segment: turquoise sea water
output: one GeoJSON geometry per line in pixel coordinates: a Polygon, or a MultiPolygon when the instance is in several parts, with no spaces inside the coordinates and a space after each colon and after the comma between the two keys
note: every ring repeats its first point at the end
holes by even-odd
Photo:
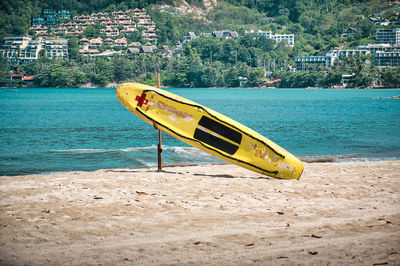
{"type": "MultiPolygon", "coordinates": [[[[152,126],[139,119],[123,107],[117,99],[113,89],[24,89],[12,90],[0,89],[0,175],[8,175],[116,168],[132,168],[157,166],[156,146],[158,141],[158,134],[152,126]]],[[[300,158],[316,158],[327,155],[335,161],[400,159],[400,99],[392,99],[391,96],[400,95],[400,90],[328,90],[294,89],[168,89],[172,92],[204,105],[230,117],[262,134],[300,158]]],[[[163,133],[164,164],[221,162],[220,160],[187,145],[163,133]]]]}

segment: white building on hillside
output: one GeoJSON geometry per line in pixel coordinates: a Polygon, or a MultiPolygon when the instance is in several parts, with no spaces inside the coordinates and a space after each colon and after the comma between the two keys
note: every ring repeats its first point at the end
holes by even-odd
{"type": "Polygon", "coordinates": [[[272,31],[263,31],[259,30],[256,32],[253,30],[250,31],[245,31],[245,34],[255,34],[262,35],[268,38],[276,40],[277,42],[286,41],[287,41],[288,45],[290,46],[294,46],[294,34],[273,34],[272,31]]]}

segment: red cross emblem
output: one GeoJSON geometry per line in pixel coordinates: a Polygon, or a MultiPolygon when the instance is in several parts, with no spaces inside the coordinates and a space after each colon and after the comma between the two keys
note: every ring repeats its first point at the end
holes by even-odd
{"type": "Polygon", "coordinates": [[[137,106],[140,107],[144,104],[145,105],[149,104],[148,103],[148,100],[146,98],[146,94],[144,93],[143,92],[141,96],[137,95],[135,99],[137,102],[138,100],[138,102],[137,106]]]}

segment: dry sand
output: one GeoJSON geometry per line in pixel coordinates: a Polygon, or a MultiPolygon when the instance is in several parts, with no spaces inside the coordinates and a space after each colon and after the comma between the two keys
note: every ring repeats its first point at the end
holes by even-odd
{"type": "Polygon", "coordinates": [[[400,160],[362,163],[319,163],[305,164],[305,171],[300,181],[268,178],[233,165],[217,165],[174,167],[165,168],[165,172],[159,173],[152,169],[103,170],[92,172],[76,172],[25,176],[1,177],[0,196],[0,265],[7,265],[171,265],[205,264],[218,265],[293,265],[297,264],[368,265],[400,265],[400,160]]]}

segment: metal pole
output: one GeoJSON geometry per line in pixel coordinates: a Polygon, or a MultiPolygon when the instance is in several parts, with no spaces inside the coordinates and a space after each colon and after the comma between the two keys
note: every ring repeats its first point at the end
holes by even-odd
{"type": "MultiPolygon", "coordinates": [[[[159,141],[157,149],[158,155],[158,172],[162,171],[162,133],[160,129],[158,129],[158,141],[159,141]]],[[[161,73],[157,72],[157,88],[160,88],[160,74],[161,73]]]]}
{"type": "Polygon", "coordinates": [[[162,137],[161,130],[158,130],[159,133],[158,138],[159,141],[158,146],[158,170],[159,172],[162,171],[162,137]]]}

